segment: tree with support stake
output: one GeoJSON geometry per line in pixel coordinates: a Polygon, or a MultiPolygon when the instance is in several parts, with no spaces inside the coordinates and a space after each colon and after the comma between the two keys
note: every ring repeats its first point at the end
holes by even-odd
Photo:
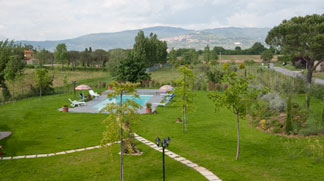
{"type": "Polygon", "coordinates": [[[195,78],[194,74],[193,74],[191,69],[190,69],[185,66],[181,66],[178,70],[180,71],[181,75],[180,79],[176,80],[177,87],[176,87],[174,91],[175,95],[179,98],[174,101],[181,110],[183,123],[182,121],[182,128],[183,132],[188,130],[187,129],[187,112],[193,110],[193,99],[195,95],[192,89],[191,85],[195,78]]]}
{"type": "Polygon", "coordinates": [[[249,88],[249,83],[252,78],[250,77],[240,77],[236,72],[232,72],[227,69],[229,68],[224,68],[226,73],[224,74],[224,78],[223,82],[225,82],[228,84],[228,88],[223,92],[215,91],[217,92],[212,92],[207,96],[215,103],[215,110],[218,111],[224,106],[229,110],[236,115],[237,127],[237,149],[236,160],[239,160],[240,156],[240,135],[239,122],[240,118],[244,118],[246,116],[248,108],[255,103],[259,93],[264,90],[258,90],[254,88],[249,88]]]}
{"type": "Polygon", "coordinates": [[[120,180],[123,181],[124,179],[124,153],[132,154],[138,152],[135,146],[132,131],[129,124],[133,121],[139,119],[139,115],[137,111],[141,107],[135,100],[129,99],[123,100],[123,97],[125,94],[135,96],[133,97],[138,97],[135,88],[140,84],[127,82],[123,83],[113,82],[113,91],[108,94],[108,98],[117,97],[120,99],[119,103],[110,103],[100,111],[100,113],[104,112],[108,112],[108,117],[104,121],[106,125],[106,129],[103,134],[102,145],[113,142],[120,141],[120,158],[121,162],[120,169],[120,180]]]}

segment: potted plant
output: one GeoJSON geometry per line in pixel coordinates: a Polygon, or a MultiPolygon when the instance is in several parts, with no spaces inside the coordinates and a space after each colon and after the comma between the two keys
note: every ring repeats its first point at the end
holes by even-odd
{"type": "Polygon", "coordinates": [[[62,108],[62,112],[68,112],[68,105],[64,105],[62,108]]]}
{"type": "Polygon", "coordinates": [[[146,114],[151,114],[152,112],[152,104],[148,102],[147,104],[146,102],[146,114]]]}
{"type": "Polygon", "coordinates": [[[108,90],[112,90],[112,88],[113,88],[111,84],[108,84],[108,90]]]}

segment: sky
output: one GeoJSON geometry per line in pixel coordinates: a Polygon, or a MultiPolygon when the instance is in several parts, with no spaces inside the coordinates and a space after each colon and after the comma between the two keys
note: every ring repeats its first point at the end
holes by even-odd
{"type": "Polygon", "coordinates": [[[91,33],[112,32],[156,26],[170,26],[198,30],[210,28],[229,27],[272,27],[279,24],[285,19],[289,19],[295,16],[304,16],[308,14],[324,14],[324,0],[232,0],[129,0],[22,0],[0,0],[0,39],[4,37],[16,40],[59,40],[72,38],[91,33]]]}

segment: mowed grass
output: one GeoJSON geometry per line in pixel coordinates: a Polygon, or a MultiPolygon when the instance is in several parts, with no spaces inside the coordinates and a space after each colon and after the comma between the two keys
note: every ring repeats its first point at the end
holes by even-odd
{"type": "MultiPolygon", "coordinates": [[[[0,131],[12,131],[12,135],[4,140],[0,140],[0,145],[4,145],[5,156],[9,156],[58,152],[101,144],[100,143],[105,126],[102,122],[106,115],[102,114],[74,113],[63,113],[56,110],[61,106],[68,103],[67,98],[74,96],[71,94],[62,94],[49,96],[30,98],[0,106],[0,131]]],[[[46,158],[28,159],[4,161],[0,161],[0,178],[7,180],[24,180],[27,178],[31,180],[119,180],[119,144],[113,145],[112,157],[105,148],[103,149],[76,153],[65,155],[46,158]]],[[[138,148],[145,153],[141,156],[125,156],[125,180],[161,180],[162,174],[162,154],[146,146],[141,143],[137,142],[138,148]]],[[[188,167],[170,158],[166,158],[166,165],[167,178],[170,180],[206,180],[199,173],[188,167]]]]}
{"type": "MultiPolygon", "coordinates": [[[[196,112],[188,114],[188,132],[182,133],[181,124],[175,122],[180,115],[180,110],[170,104],[165,107],[158,107],[158,115],[143,115],[141,120],[131,123],[136,133],[154,142],[157,135],[161,138],[171,136],[171,143],[168,149],[208,169],[224,180],[321,180],[324,176],[324,165],[323,160],[317,163],[306,152],[291,160],[284,146],[287,138],[260,131],[250,126],[247,120],[241,120],[240,126],[241,136],[241,157],[240,161],[235,161],[236,147],[236,127],[235,116],[226,109],[222,109],[215,113],[213,104],[207,97],[208,92],[197,92],[197,96],[194,100],[196,107],[196,112]]],[[[13,135],[0,142],[4,147],[6,155],[19,155],[56,152],[96,145],[100,143],[104,127],[102,121],[106,115],[79,113],[61,113],[56,110],[67,102],[67,97],[72,97],[72,94],[57,95],[31,98],[0,106],[0,129],[13,131],[13,135]]],[[[113,148],[113,158],[110,158],[106,150],[94,150],[47,158],[28,159],[5,161],[0,161],[0,178],[6,178],[6,180],[23,180],[27,178],[35,180],[119,180],[118,143],[113,148]]],[[[138,147],[145,153],[141,156],[125,157],[125,172],[127,180],[161,180],[161,153],[139,143],[138,147]]],[[[167,158],[167,179],[172,180],[205,180],[198,172],[175,161],[167,158]]],[[[320,112],[321,105],[318,100],[312,99],[311,109],[315,112],[320,112]]],[[[306,149],[307,137],[294,138],[306,149]]],[[[296,100],[302,103],[304,99],[304,95],[299,95],[296,100]]],[[[323,144],[323,137],[315,137],[323,144]]],[[[316,113],[314,117],[318,119],[321,113],[316,113]]]]}
{"type": "MultiPolygon", "coordinates": [[[[181,124],[176,123],[176,119],[181,116],[180,110],[170,106],[157,108],[158,114],[145,116],[136,126],[137,132],[143,136],[153,141],[156,136],[163,137],[170,136],[172,141],[169,149],[209,169],[222,179],[227,180],[320,180],[324,178],[324,161],[317,163],[308,155],[306,142],[307,138],[301,137],[295,138],[301,146],[300,149],[305,149],[305,151],[295,159],[291,159],[284,145],[287,140],[287,138],[258,130],[249,125],[248,120],[241,120],[240,124],[241,140],[241,157],[239,161],[235,161],[237,136],[235,116],[226,109],[222,109],[215,113],[213,104],[207,97],[207,92],[198,92],[198,96],[194,100],[197,111],[188,115],[188,132],[182,133],[181,124]]],[[[314,103],[311,108],[317,111],[321,105],[314,99],[314,103]]],[[[320,141],[324,145],[324,137],[317,137],[320,141]]],[[[300,96],[297,100],[301,102],[304,97],[300,96]]]]}
{"type": "MultiPolygon", "coordinates": [[[[120,159],[118,154],[119,150],[119,144],[113,145],[112,154],[105,148],[94,150],[81,152],[58,156],[43,158],[0,161],[0,176],[1,180],[66,180],[120,180],[120,159]]],[[[141,143],[137,143],[137,147],[144,153],[140,156],[124,156],[124,179],[132,181],[145,180],[162,180],[162,154],[141,143]]],[[[166,180],[206,180],[203,176],[189,167],[166,156],[166,180]]]]}

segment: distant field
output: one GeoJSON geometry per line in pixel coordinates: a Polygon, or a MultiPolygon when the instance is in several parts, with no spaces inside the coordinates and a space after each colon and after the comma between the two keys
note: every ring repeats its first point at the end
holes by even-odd
{"type": "Polygon", "coordinates": [[[180,75],[180,73],[176,68],[172,67],[164,67],[164,68],[154,71],[151,72],[150,71],[152,80],[158,81],[161,82],[169,82],[178,79],[180,75]]]}
{"type": "MultiPolygon", "coordinates": [[[[218,62],[224,63],[225,62],[234,61],[238,63],[240,62],[244,62],[246,60],[253,60],[257,62],[262,62],[262,60],[260,56],[261,55],[223,55],[219,56],[218,54],[218,62]]],[[[273,61],[277,61],[277,56],[276,54],[272,60],[273,61]]],[[[199,59],[202,60],[203,60],[203,56],[200,56],[199,59]]]]}
{"type": "MultiPolygon", "coordinates": [[[[72,81],[88,80],[90,79],[103,78],[107,77],[108,79],[110,76],[108,72],[97,72],[77,71],[67,71],[53,70],[49,70],[49,74],[53,76],[54,76],[53,87],[59,87],[64,85],[64,78],[66,75],[68,84],[72,84],[72,81]]],[[[22,79],[14,82],[15,83],[9,82],[7,82],[7,85],[12,95],[15,96],[19,94],[23,94],[27,92],[32,88],[30,87],[35,85],[34,80],[34,69],[25,69],[23,73],[24,74],[22,79]]],[[[2,99],[2,95],[0,92],[0,99],[2,99]]]]}

